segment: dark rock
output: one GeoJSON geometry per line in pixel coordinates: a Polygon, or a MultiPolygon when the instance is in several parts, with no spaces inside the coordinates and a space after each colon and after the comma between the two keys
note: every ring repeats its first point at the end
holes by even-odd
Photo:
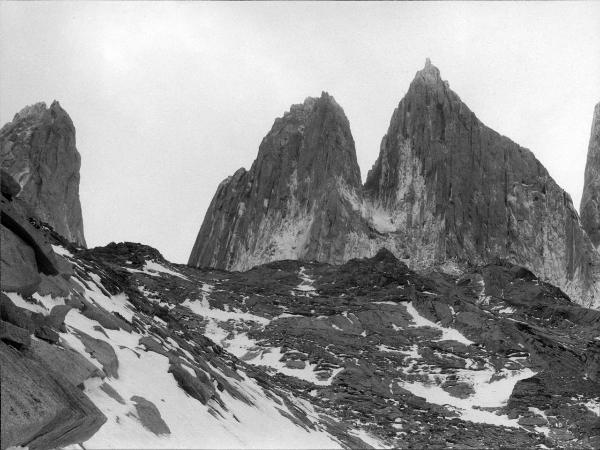
{"type": "Polygon", "coordinates": [[[105,382],[100,385],[100,389],[102,390],[108,395],[116,401],[121,404],[125,404],[125,401],[117,391],[110,385],[105,382]]]}
{"type": "Polygon", "coordinates": [[[28,311],[25,310],[16,306],[6,294],[0,292],[0,319],[16,326],[27,330],[31,332],[35,331],[35,325],[28,311]]]}
{"type": "Polygon", "coordinates": [[[71,348],[48,344],[47,342],[40,340],[34,339],[31,344],[31,352],[39,360],[55,372],[62,374],[69,382],[75,386],[79,386],[85,380],[92,377],[105,377],[104,373],[97,367],[88,361],[87,358],[71,348]]]}
{"type": "Polygon", "coordinates": [[[600,247],[600,102],[595,107],[591,130],[585,173],[583,193],[580,206],[581,220],[583,226],[590,238],[592,242],[596,247],[600,247]]]}
{"type": "Polygon", "coordinates": [[[203,404],[207,404],[210,399],[217,395],[212,385],[209,381],[205,382],[201,381],[199,378],[192,375],[178,364],[171,364],[169,368],[169,373],[172,373],[179,386],[189,395],[199,401],[203,404]]]}
{"type": "Polygon", "coordinates": [[[21,190],[21,186],[19,184],[6,170],[0,169],[0,180],[1,192],[8,200],[12,200],[12,198],[17,196],[21,190]]]}
{"type": "Polygon", "coordinates": [[[0,128],[0,142],[1,168],[15,178],[22,188],[17,197],[32,206],[36,217],[49,224],[60,234],[72,242],[85,246],[81,208],[79,197],[79,182],[80,156],[75,145],[75,129],[69,116],[61,107],[55,100],[48,109],[44,103],[40,103],[26,107],[14,116],[13,121],[0,128]]]}
{"type": "Polygon", "coordinates": [[[45,325],[41,325],[43,326],[36,328],[34,335],[40,339],[50,342],[51,344],[55,344],[59,341],[59,337],[58,333],[51,328],[45,325]]]}
{"type": "Polygon", "coordinates": [[[49,314],[46,318],[46,323],[51,327],[56,329],[60,329],[60,328],[64,323],[65,318],[67,314],[72,308],[71,306],[67,305],[57,305],[52,308],[49,314]]]}
{"type": "Polygon", "coordinates": [[[18,348],[28,348],[31,344],[31,340],[29,331],[4,321],[5,320],[0,320],[0,340],[9,343],[14,346],[18,348]]]}
{"type": "Polygon", "coordinates": [[[533,427],[538,426],[544,426],[548,424],[547,420],[542,417],[538,416],[532,416],[528,417],[523,417],[519,418],[518,422],[520,425],[533,427]]]}
{"type": "Polygon", "coordinates": [[[86,441],[102,426],[107,419],[82,392],[59,373],[53,371],[42,362],[0,343],[1,399],[1,418],[0,437],[3,448],[14,446],[24,446],[33,450],[64,447],[86,441]]]}
{"type": "Polygon", "coordinates": [[[39,272],[49,275],[56,275],[60,273],[56,257],[50,245],[46,240],[42,233],[37,230],[28,222],[4,199],[0,197],[1,215],[1,221],[2,225],[12,232],[33,250],[39,272]]]}
{"type": "Polygon", "coordinates": [[[170,434],[170,430],[169,428],[162,418],[158,409],[153,403],[140,396],[134,396],[130,398],[135,404],[137,416],[144,427],[156,435],[166,434],[170,434]]]}
{"type": "Polygon", "coordinates": [[[80,331],[75,333],[81,340],[85,347],[85,349],[91,356],[102,364],[104,371],[109,377],[118,378],[118,370],[119,362],[113,347],[105,341],[94,338],[80,331]]]}
{"type": "Polygon", "coordinates": [[[131,332],[132,328],[126,321],[98,306],[91,303],[85,299],[81,299],[84,305],[81,311],[82,315],[83,315],[91,320],[96,321],[105,328],[111,330],[115,330],[122,329],[128,332],[131,332]]]}
{"type": "Polygon", "coordinates": [[[21,239],[11,231],[2,225],[0,226],[1,252],[1,264],[0,268],[2,275],[0,282],[2,290],[9,292],[17,292],[24,296],[30,296],[36,291],[41,281],[37,266],[34,250],[21,239]]]}

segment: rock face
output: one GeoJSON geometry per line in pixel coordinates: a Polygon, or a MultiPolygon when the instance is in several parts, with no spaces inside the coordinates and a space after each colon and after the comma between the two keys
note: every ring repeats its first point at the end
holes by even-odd
{"type": "Polygon", "coordinates": [[[323,93],[320,98],[307,98],[303,104],[295,105],[281,118],[276,120],[271,130],[261,143],[258,155],[250,170],[241,169],[220,184],[207,212],[189,260],[190,265],[243,270],[268,261],[286,259],[313,259],[340,263],[347,259],[352,243],[348,238],[350,234],[363,225],[359,214],[354,211],[342,192],[342,186],[353,194],[360,195],[361,181],[354,145],[348,122],[341,108],[330,95],[323,93]]]}
{"type": "Polygon", "coordinates": [[[585,173],[584,186],[580,209],[582,224],[596,248],[600,246],[600,102],[595,107],[587,158],[585,173]]]}
{"type": "Polygon", "coordinates": [[[391,230],[397,233],[411,257],[413,267],[424,267],[450,258],[481,265],[499,257],[526,267],[562,288],[576,300],[589,305],[600,295],[600,261],[580,224],[577,213],[568,194],[560,188],[531,152],[485,126],[440,77],[440,71],[428,61],[424,69],[418,72],[407,93],[394,112],[377,161],[368,175],[365,187],[365,196],[387,221],[384,232],[391,230]]]}
{"type": "Polygon", "coordinates": [[[453,259],[478,266],[500,258],[526,267],[565,290],[574,300],[583,304],[600,306],[600,282],[600,257],[583,229],[569,195],[559,187],[531,152],[485,126],[440,77],[440,71],[428,61],[424,69],[418,72],[407,93],[394,112],[378,158],[368,176],[364,187],[360,185],[352,136],[342,110],[325,95],[318,100],[309,99],[277,121],[260,146],[259,155],[249,172],[241,169],[220,185],[204,220],[189,261],[192,266],[244,270],[263,262],[284,259],[300,259],[339,263],[354,257],[371,256],[384,246],[419,270],[453,259]]]}
{"type": "Polygon", "coordinates": [[[85,246],[81,207],[79,197],[79,184],[80,156],[75,145],[75,129],[69,116],[61,107],[55,100],[49,108],[43,102],[25,108],[15,115],[14,120],[0,129],[0,157],[2,170],[11,175],[22,188],[16,196],[28,204],[36,217],[49,224],[60,234],[72,242],[85,246]]]}

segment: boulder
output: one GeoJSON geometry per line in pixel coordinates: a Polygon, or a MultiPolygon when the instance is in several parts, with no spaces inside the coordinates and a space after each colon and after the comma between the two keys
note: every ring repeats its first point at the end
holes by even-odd
{"type": "Polygon", "coordinates": [[[124,405],[126,403],[125,401],[117,391],[110,385],[105,382],[100,385],[100,389],[103,391],[112,398],[119,403],[124,405]]]}
{"type": "Polygon", "coordinates": [[[166,434],[170,434],[170,430],[169,428],[162,418],[159,410],[153,403],[140,396],[134,396],[130,398],[134,402],[137,416],[144,427],[156,435],[166,434]]]}
{"type": "Polygon", "coordinates": [[[26,244],[34,250],[38,271],[48,275],[55,275],[59,274],[58,266],[55,255],[50,245],[42,234],[19,214],[4,198],[0,198],[1,216],[1,224],[12,232],[17,236],[26,244]]]}
{"type": "Polygon", "coordinates": [[[24,446],[32,450],[64,447],[86,441],[102,426],[107,419],[84,394],[61,374],[53,371],[41,361],[31,356],[27,356],[11,348],[0,342],[1,404],[0,438],[3,448],[14,446],[24,446]]]}
{"type": "Polygon", "coordinates": [[[132,332],[132,327],[126,321],[119,317],[92,303],[87,300],[82,298],[83,306],[81,310],[82,315],[83,315],[91,320],[96,321],[102,326],[107,329],[114,330],[122,329],[128,332],[132,332]]]}
{"type": "Polygon", "coordinates": [[[4,225],[0,226],[1,252],[1,261],[0,269],[2,276],[0,279],[0,285],[3,290],[9,292],[17,292],[24,296],[29,296],[36,292],[41,280],[38,269],[34,250],[4,225]]]}
{"type": "Polygon", "coordinates": [[[109,377],[118,378],[118,370],[119,362],[116,354],[112,346],[108,343],[106,341],[94,338],[80,331],[76,331],[75,333],[80,339],[84,345],[86,350],[92,357],[100,362],[103,367],[104,371],[109,377]]]}
{"type": "Polygon", "coordinates": [[[35,326],[34,322],[31,318],[30,312],[22,308],[17,307],[7,295],[3,293],[0,293],[0,319],[1,319],[14,325],[32,332],[35,330],[35,326]]]}
{"type": "Polygon", "coordinates": [[[28,348],[31,344],[30,332],[27,330],[14,325],[3,320],[0,320],[0,340],[8,343],[18,348],[28,348]]]}
{"type": "Polygon", "coordinates": [[[61,374],[74,386],[78,386],[87,379],[93,377],[99,377],[103,378],[105,376],[101,369],[88,361],[88,359],[70,347],[64,347],[56,345],[52,345],[42,340],[34,339],[31,344],[31,352],[37,359],[41,361],[52,370],[61,374]]]}
{"type": "Polygon", "coordinates": [[[207,404],[210,399],[217,395],[211,383],[209,382],[204,383],[197,377],[192,375],[178,364],[171,364],[169,368],[169,373],[172,373],[179,386],[189,395],[199,401],[203,404],[207,404]]]}
{"type": "Polygon", "coordinates": [[[59,342],[59,337],[58,333],[47,325],[43,325],[36,328],[34,334],[37,338],[42,339],[52,344],[59,342]]]}
{"type": "Polygon", "coordinates": [[[21,190],[21,186],[19,184],[6,170],[0,169],[0,180],[1,194],[7,198],[8,200],[12,200],[12,198],[17,196],[21,190]]]}

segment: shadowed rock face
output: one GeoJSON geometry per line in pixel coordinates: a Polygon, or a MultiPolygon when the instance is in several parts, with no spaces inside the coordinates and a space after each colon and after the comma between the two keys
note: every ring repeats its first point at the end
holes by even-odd
{"type": "Polygon", "coordinates": [[[264,262],[285,259],[299,259],[341,263],[355,257],[372,256],[383,246],[407,261],[412,268],[422,269],[451,259],[478,265],[501,258],[526,267],[560,287],[583,305],[596,305],[600,296],[600,258],[582,227],[569,195],[561,189],[531,152],[485,126],[441,78],[439,70],[428,61],[423,70],[418,72],[407,93],[394,112],[378,158],[368,176],[364,187],[360,185],[353,140],[341,108],[326,94],[318,100],[309,99],[278,120],[260,146],[258,157],[249,172],[241,169],[220,185],[205,218],[189,261],[192,266],[244,270],[264,262]]]}
{"type": "Polygon", "coordinates": [[[320,98],[307,98],[303,104],[295,105],[281,118],[277,118],[271,130],[261,143],[258,155],[250,170],[241,169],[221,183],[211,203],[189,260],[189,265],[244,270],[268,261],[286,259],[312,259],[336,262],[344,261],[350,245],[348,234],[361,226],[361,219],[341,193],[342,184],[350,191],[360,196],[361,180],[354,145],[348,121],[340,107],[330,95],[323,93],[320,98]]]}
{"type": "Polygon", "coordinates": [[[600,244],[600,102],[595,107],[587,158],[585,173],[584,188],[580,208],[582,225],[588,234],[593,243],[597,248],[600,244]]]}
{"type": "Polygon", "coordinates": [[[365,197],[390,220],[389,229],[397,231],[408,248],[412,266],[423,267],[451,258],[478,264],[486,263],[497,257],[528,267],[538,275],[556,284],[578,301],[590,305],[600,293],[600,263],[589,239],[580,225],[577,213],[568,194],[560,188],[531,152],[485,126],[440,77],[440,71],[428,61],[424,69],[418,72],[407,93],[394,112],[377,161],[368,175],[365,187],[365,197]]]}
{"type": "Polygon", "coordinates": [[[81,208],[79,197],[79,183],[80,157],[75,144],[75,129],[69,116],[55,100],[49,108],[43,102],[25,108],[14,116],[14,120],[0,129],[0,152],[1,168],[15,179],[21,188],[17,198],[27,203],[36,217],[49,224],[59,233],[72,242],[85,246],[81,208]]]}

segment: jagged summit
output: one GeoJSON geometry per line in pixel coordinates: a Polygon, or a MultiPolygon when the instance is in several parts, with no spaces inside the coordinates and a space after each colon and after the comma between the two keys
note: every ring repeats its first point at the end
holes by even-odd
{"type": "Polygon", "coordinates": [[[339,263],[357,257],[370,257],[383,246],[414,268],[426,268],[452,260],[474,265],[485,264],[498,258],[526,267],[538,276],[559,286],[575,300],[584,304],[600,306],[600,258],[579,222],[578,215],[567,193],[561,189],[531,152],[484,125],[442,78],[439,69],[427,60],[423,69],[418,71],[407,92],[394,111],[376,161],[362,186],[350,126],[341,108],[326,92],[318,99],[308,99],[300,106],[293,106],[289,114],[277,120],[261,144],[257,159],[247,174],[239,173],[219,188],[206,216],[189,261],[191,265],[243,270],[261,263],[282,259],[305,259],[339,263]]]}
{"type": "Polygon", "coordinates": [[[85,246],[81,208],[79,197],[79,173],[81,162],[76,146],[74,125],[68,114],[55,99],[48,108],[44,101],[25,107],[15,115],[13,121],[6,124],[0,130],[0,144],[1,168],[19,184],[21,189],[17,197],[31,208],[31,214],[48,223],[59,233],[72,242],[85,246]]]}
{"type": "Polygon", "coordinates": [[[271,129],[260,144],[257,157],[249,171],[240,170],[220,184],[207,213],[189,260],[190,265],[242,270],[258,264],[280,259],[308,259],[345,261],[344,236],[356,227],[350,225],[353,219],[360,220],[359,216],[343,198],[342,186],[352,192],[361,192],[361,178],[353,140],[348,121],[342,109],[329,94],[323,92],[319,98],[308,97],[303,103],[292,106],[284,116],[276,119],[271,129]]]}

